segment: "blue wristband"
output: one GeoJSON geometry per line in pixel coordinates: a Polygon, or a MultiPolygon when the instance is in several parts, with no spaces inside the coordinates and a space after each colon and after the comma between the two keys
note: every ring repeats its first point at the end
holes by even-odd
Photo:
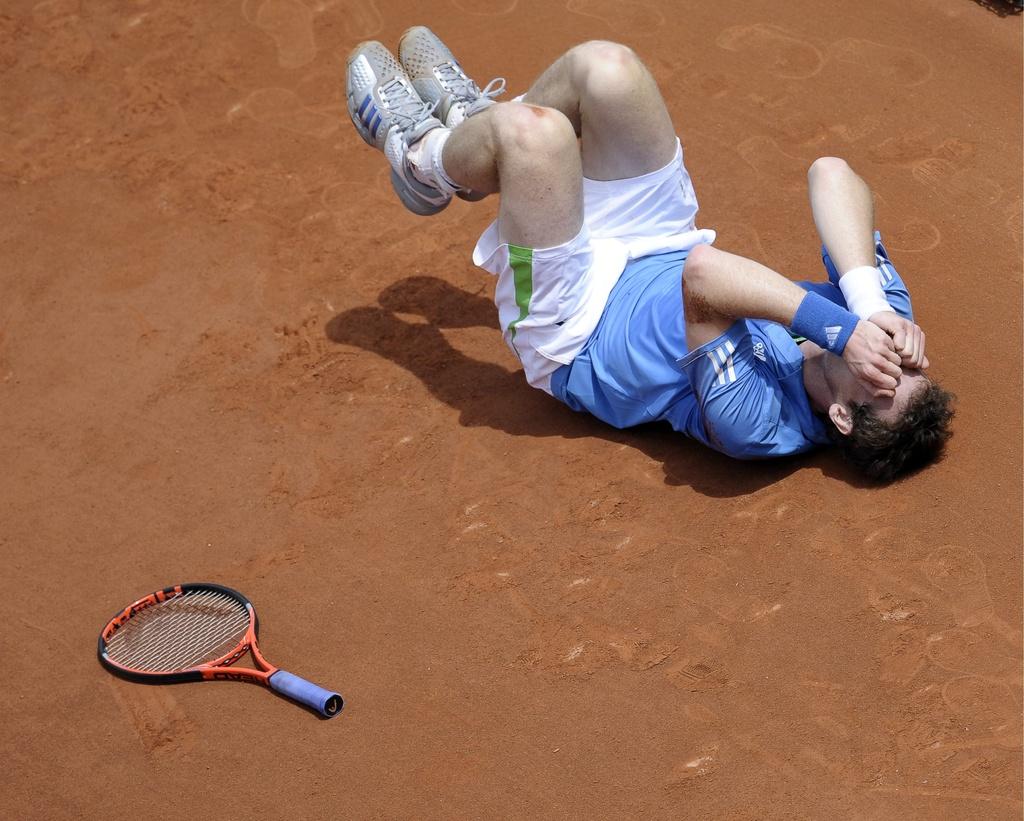
{"type": "Polygon", "coordinates": [[[841,355],[859,320],[856,315],[814,292],[808,292],[802,301],[793,319],[792,330],[796,333],[807,338],[823,348],[837,355],[841,355]]]}

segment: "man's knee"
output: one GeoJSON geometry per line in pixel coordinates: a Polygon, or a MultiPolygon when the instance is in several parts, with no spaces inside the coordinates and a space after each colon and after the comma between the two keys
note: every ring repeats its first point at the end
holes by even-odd
{"type": "Polygon", "coordinates": [[[639,63],[639,59],[635,52],[627,46],[616,42],[600,40],[591,40],[576,46],[569,52],[575,70],[581,71],[606,70],[627,70],[639,63]]]}
{"type": "Polygon", "coordinates": [[[817,158],[808,169],[808,178],[812,181],[816,179],[825,179],[849,174],[853,172],[846,161],[840,158],[831,156],[817,158]]]}
{"type": "Polygon", "coordinates": [[[513,151],[534,156],[557,155],[568,149],[576,150],[576,134],[569,120],[559,110],[517,102],[510,102],[493,106],[492,119],[496,142],[500,151],[513,151]]]}
{"type": "Polygon", "coordinates": [[[569,53],[572,63],[572,77],[577,88],[594,92],[612,94],[630,89],[644,69],[642,62],[633,50],[627,46],[609,41],[594,40],[583,43],[572,49],[569,53]]]}

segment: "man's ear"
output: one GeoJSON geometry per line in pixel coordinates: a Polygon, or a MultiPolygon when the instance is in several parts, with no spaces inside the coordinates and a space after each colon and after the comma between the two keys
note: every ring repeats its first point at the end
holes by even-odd
{"type": "Polygon", "coordinates": [[[839,403],[833,403],[828,410],[828,415],[830,419],[840,433],[847,436],[852,432],[853,424],[851,415],[848,409],[843,405],[839,403]]]}

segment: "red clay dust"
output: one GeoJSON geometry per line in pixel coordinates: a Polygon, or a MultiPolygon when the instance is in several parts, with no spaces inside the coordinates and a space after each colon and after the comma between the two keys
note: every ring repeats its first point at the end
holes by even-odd
{"type": "Polygon", "coordinates": [[[7,0],[0,11],[0,539],[3,559],[0,817],[15,819],[117,819],[178,812],[241,819],[1019,819],[1021,815],[1021,489],[1022,19],[969,0],[708,3],[643,0],[7,0]],[[843,156],[875,189],[878,227],[913,295],[935,376],[959,397],[954,437],[943,462],[885,489],[864,486],[832,451],[771,463],[735,463],[660,427],[617,432],[530,388],[498,332],[490,277],[471,266],[471,245],[496,212],[496,200],[455,204],[431,220],[409,215],[391,192],[383,159],[358,139],[344,109],[345,56],[362,39],[395,45],[412,24],[431,25],[481,83],[505,75],[512,97],[570,45],[597,37],[628,43],[645,60],[664,91],[702,206],[697,224],[718,230],[718,247],[753,257],[795,279],[824,277],[806,193],[806,167],[819,155],[843,156]],[[163,586],[204,580],[239,589],[256,604],[266,658],[345,695],[345,712],[327,723],[259,686],[227,682],[152,687],[115,679],[96,662],[96,636],[118,607],[163,586]]]}

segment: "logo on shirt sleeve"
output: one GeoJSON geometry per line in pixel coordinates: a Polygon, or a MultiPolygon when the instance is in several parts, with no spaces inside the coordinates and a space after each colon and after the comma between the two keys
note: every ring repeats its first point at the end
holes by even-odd
{"type": "Polygon", "coordinates": [[[760,341],[753,342],[753,353],[754,357],[763,362],[766,362],[766,351],[764,343],[760,341]]]}

